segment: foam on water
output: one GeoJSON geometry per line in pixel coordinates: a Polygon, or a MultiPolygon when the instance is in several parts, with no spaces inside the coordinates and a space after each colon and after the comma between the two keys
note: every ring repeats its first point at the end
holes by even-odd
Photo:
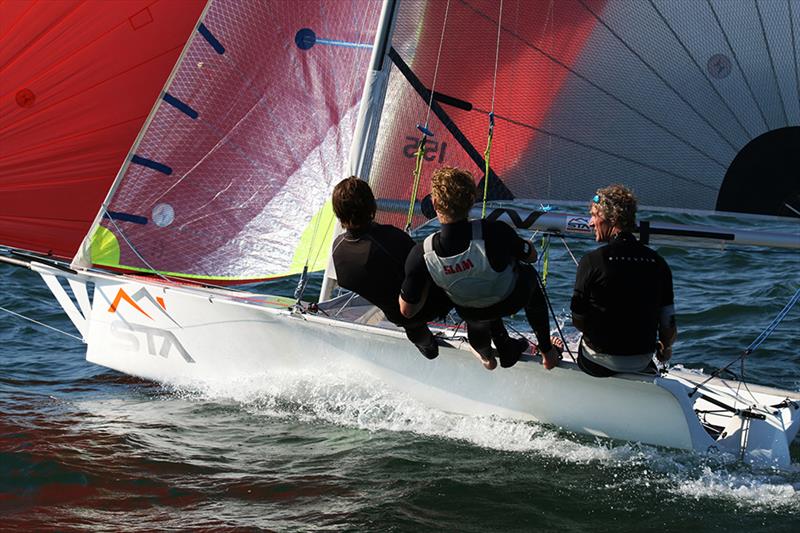
{"type": "Polygon", "coordinates": [[[341,426],[375,432],[407,432],[422,436],[459,441],[494,450],[528,454],[536,458],[601,469],[608,478],[607,489],[656,489],[681,498],[726,500],[745,510],[800,514],[800,465],[796,464],[785,470],[761,469],[738,462],[735,457],[724,455],[705,456],[696,453],[572,434],[549,426],[494,417],[468,416],[440,411],[382,385],[372,377],[353,374],[320,374],[292,372],[285,374],[260,375],[236,382],[215,383],[207,382],[173,390],[182,399],[233,403],[251,415],[312,423],[322,421],[341,426]]]}

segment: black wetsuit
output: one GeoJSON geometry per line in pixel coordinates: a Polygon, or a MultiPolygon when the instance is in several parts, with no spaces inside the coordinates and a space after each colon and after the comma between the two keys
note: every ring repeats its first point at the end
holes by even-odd
{"type": "Polygon", "coordinates": [[[674,298],[671,270],[664,259],[655,251],[638,242],[632,233],[622,232],[610,240],[609,244],[586,254],[579,263],[571,306],[573,316],[578,315],[584,322],[584,341],[596,352],[613,355],[636,355],[653,353],[656,347],[659,316],[663,307],[673,306],[674,298]]]}
{"type": "MultiPolygon", "coordinates": [[[[467,322],[470,344],[483,355],[482,348],[490,346],[490,338],[499,346],[508,335],[502,323],[502,317],[510,315],[524,308],[528,321],[536,334],[541,351],[548,351],[551,347],[549,321],[546,302],[536,279],[538,275],[530,264],[518,263],[519,276],[512,293],[504,300],[486,308],[468,308],[456,306],[458,313],[467,322]]],[[[482,229],[488,260],[493,270],[501,272],[513,261],[517,261],[527,256],[526,243],[511,227],[502,222],[483,220],[482,229]]],[[[424,259],[423,245],[419,243],[410,253],[406,262],[406,278],[402,286],[401,294],[406,301],[413,304],[419,302],[425,286],[435,286],[424,259]]],[[[433,238],[433,250],[441,257],[453,256],[465,251],[469,246],[472,234],[470,222],[463,220],[455,223],[442,224],[440,233],[433,238]]]]}
{"type": "Polygon", "coordinates": [[[409,235],[394,226],[373,224],[362,230],[350,230],[338,236],[334,242],[332,255],[339,285],[358,294],[381,309],[388,320],[404,328],[409,339],[419,346],[434,343],[432,334],[427,326],[427,322],[447,314],[453,306],[446,294],[437,287],[430,289],[425,305],[419,313],[410,319],[404,317],[400,312],[398,298],[403,281],[405,260],[415,244],[409,235]]]}

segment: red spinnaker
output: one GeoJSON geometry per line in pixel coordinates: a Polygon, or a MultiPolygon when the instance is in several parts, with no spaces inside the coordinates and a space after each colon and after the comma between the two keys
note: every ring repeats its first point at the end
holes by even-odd
{"type": "Polygon", "coordinates": [[[57,0],[45,2],[0,2],[0,244],[70,259],[79,247],[128,152],[161,91],[205,5],[205,0],[91,0],[85,1],[57,0]]]}

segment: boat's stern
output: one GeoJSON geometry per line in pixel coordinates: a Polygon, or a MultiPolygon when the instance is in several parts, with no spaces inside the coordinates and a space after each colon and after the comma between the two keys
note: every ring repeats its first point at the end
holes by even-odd
{"type": "Polygon", "coordinates": [[[670,384],[668,388],[681,402],[690,425],[694,425],[695,419],[713,442],[709,445],[704,437],[695,439],[700,445],[694,447],[700,450],[704,448],[732,454],[747,462],[767,466],[785,467],[791,463],[790,445],[800,430],[800,393],[715,378],[710,379],[700,374],[671,370],[664,381],[670,384]]]}

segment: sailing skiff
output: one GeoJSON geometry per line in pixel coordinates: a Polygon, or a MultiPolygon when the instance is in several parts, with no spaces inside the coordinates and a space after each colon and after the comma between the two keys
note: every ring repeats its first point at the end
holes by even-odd
{"type": "Polygon", "coordinates": [[[138,377],[187,387],[294,371],[353,371],[440,410],[479,416],[498,416],[556,425],[574,432],[702,452],[723,453],[762,465],[785,467],[791,463],[789,446],[800,429],[800,394],[751,384],[743,390],[740,383],[672,369],[660,375],[622,375],[605,379],[591,378],[568,360],[549,372],[543,368],[538,357],[525,356],[510,372],[488,373],[470,351],[464,333],[439,328],[440,356],[431,362],[422,358],[400,329],[382,319],[367,302],[355,302],[347,295],[320,305],[317,312],[300,312],[294,299],[223,289],[213,289],[97,272],[71,272],[32,259],[25,265],[40,274],[87,342],[87,360],[138,377]],[[66,280],[75,298],[69,296],[58,279],[66,280]],[[92,302],[87,287],[93,287],[92,302]]]}
{"type": "MultiPolygon", "coordinates": [[[[439,409],[474,415],[492,415],[554,424],[570,431],[703,452],[718,452],[779,467],[791,464],[789,448],[800,427],[800,394],[670,369],[660,374],[591,378],[567,360],[548,373],[532,355],[498,376],[477,364],[459,330],[439,328],[441,354],[434,362],[422,359],[400,330],[348,295],[332,298],[336,275],[327,268],[319,307],[301,301],[308,271],[325,269],[335,228],[328,199],[333,184],[350,173],[369,180],[379,200],[378,221],[415,228],[426,222],[421,210],[431,169],[444,163],[464,167],[480,177],[489,217],[503,217],[516,227],[565,236],[588,233],[587,218],[545,210],[519,211],[528,197],[555,203],[586,199],[596,187],[621,179],[634,188],[642,204],[656,208],[793,218],[800,216],[797,147],[800,129],[795,34],[800,22],[798,2],[629,2],[622,0],[488,0],[283,2],[279,0],[87,2],[0,3],[1,28],[0,243],[8,252],[0,260],[38,271],[87,344],[87,360],[131,375],[181,385],[299,370],[351,369],[439,409]],[[288,300],[219,286],[301,274],[297,298],[288,300]]],[[[800,248],[798,232],[771,234],[747,229],[698,228],[644,223],[638,233],[732,244],[800,248]]]]}

